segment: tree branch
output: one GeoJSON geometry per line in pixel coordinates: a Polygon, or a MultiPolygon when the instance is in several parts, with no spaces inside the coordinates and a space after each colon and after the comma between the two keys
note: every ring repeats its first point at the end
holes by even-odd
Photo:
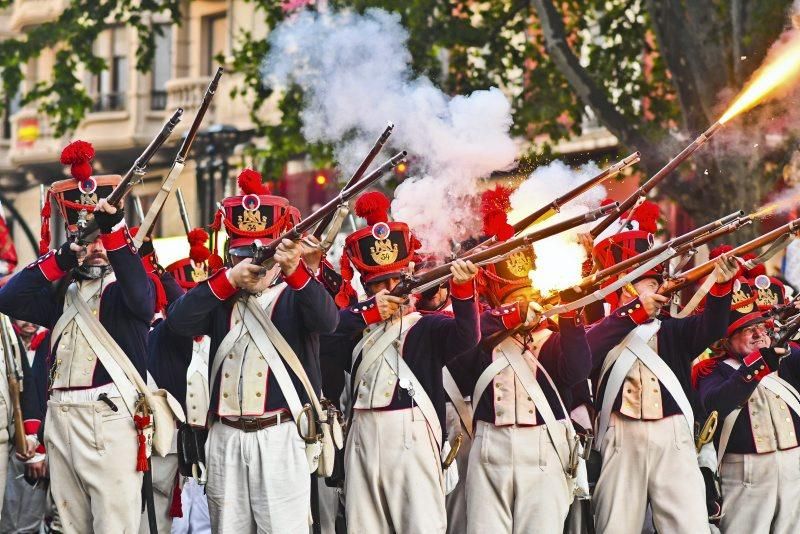
{"type": "Polygon", "coordinates": [[[583,103],[591,108],[600,121],[626,146],[633,147],[654,158],[660,160],[660,152],[657,147],[642,135],[637,125],[633,124],[616,109],[602,89],[595,82],[580,62],[567,43],[566,29],[561,15],[550,0],[530,0],[535,10],[542,28],[546,46],[551,58],[583,103]]]}

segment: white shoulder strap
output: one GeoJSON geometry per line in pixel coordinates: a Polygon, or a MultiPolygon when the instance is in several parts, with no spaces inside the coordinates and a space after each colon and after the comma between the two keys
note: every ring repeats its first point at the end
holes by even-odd
{"type": "Polygon", "coordinates": [[[79,293],[77,285],[73,284],[67,291],[66,298],[77,311],[75,319],[84,336],[90,336],[96,339],[87,339],[94,350],[100,362],[109,374],[118,389],[131,416],[135,415],[135,407],[139,394],[149,390],[128,357],[95,316],[91,312],[88,305],[83,299],[79,293]]]}
{"type": "Polygon", "coordinates": [[[451,401],[469,436],[473,437],[473,413],[462,396],[461,392],[448,368],[446,366],[442,368],[443,383],[444,389],[451,401]]]}

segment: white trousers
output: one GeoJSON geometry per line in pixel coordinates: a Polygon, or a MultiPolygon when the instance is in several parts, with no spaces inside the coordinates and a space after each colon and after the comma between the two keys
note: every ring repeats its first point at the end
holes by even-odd
{"type": "MultiPolygon", "coordinates": [[[[47,491],[41,482],[34,486],[29,485],[23,477],[25,470],[25,464],[16,459],[13,450],[7,456],[8,468],[2,514],[0,521],[0,532],[11,534],[26,532],[38,532],[45,516],[47,503],[47,491]]],[[[6,447],[0,446],[0,454],[6,451],[6,447]]]]}
{"type": "Polygon", "coordinates": [[[724,507],[724,514],[720,526],[723,534],[754,533],[786,534],[800,532],[800,446],[792,449],[763,454],[726,454],[720,469],[720,475],[724,507]]]}
{"type": "Polygon", "coordinates": [[[435,440],[420,410],[415,408],[400,410],[355,410],[345,451],[345,500],[348,529],[349,534],[388,534],[392,533],[413,534],[444,533],[446,528],[445,500],[441,463],[435,440]]]}
{"type": "Polygon", "coordinates": [[[246,534],[250,533],[307,534],[309,523],[310,499],[310,474],[305,452],[305,443],[299,435],[295,425],[290,421],[255,432],[245,432],[216,422],[212,423],[206,445],[208,476],[206,487],[212,530],[216,533],[246,534]]]}
{"type": "Polygon", "coordinates": [[[451,442],[460,433],[464,437],[456,458],[459,481],[454,490],[446,496],[447,534],[464,534],[467,530],[466,482],[470,451],[472,444],[472,440],[466,430],[453,404],[448,402],[446,406],[446,422],[447,434],[451,442]]]}
{"type": "Polygon", "coordinates": [[[131,534],[138,533],[141,515],[141,499],[142,473],[135,470],[138,447],[137,436],[133,421],[121,398],[110,399],[119,407],[116,413],[101,401],[71,402],[49,401],[44,437],[48,454],[52,493],[59,515],[64,533],[131,534]]]}
{"type": "Polygon", "coordinates": [[[709,533],[709,527],[703,479],[698,466],[693,438],[682,415],[647,421],[633,419],[613,412],[608,430],[602,438],[602,468],[594,493],[596,532],[611,534],[638,534],[642,532],[648,500],[651,506],[655,528],[660,534],[693,533],[709,533]]]}
{"type": "MultiPolygon", "coordinates": [[[[155,514],[157,528],[160,533],[170,533],[173,518],[169,515],[178,468],[178,458],[176,453],[170,453],[165,457],[161,457],[154,454],[151,458],[151,465],[155,514]]],[[[147,510],[145,508],[141,518],[139,534],[150,534],[147,510]]]]}
{"type": "MultiPolygon", "coordinates": [[[[558,534],[562,532],[572,498],[570,488],[556,451],[545,426],[526,427],[510,426],[500,427],[478,420],[470,458],[466,482],[467,504],[467,530],[468,534],[503,533],[523,534],[534,531],[543,534],[558,534]]],[[[566,446],[566,429],[564,439],[560,446],[566,446]]]]}
{"type": "Polygon", "coordinates": [[[317,486],[318,487],[320,524],[322,534],[335,534],[335,523],[340,501],[339,489],[327,486],[323,477],[315,477],[317,486]]]}
{"type": "Polygon", "coordinates": [[[194,478],[186,478],[183,485],[181,501],[183,513],[183,517],[173,519],[171,534],[211,534],[211,527],[207,500],[205,494],[204,487],[199,485],[194,478]]]}

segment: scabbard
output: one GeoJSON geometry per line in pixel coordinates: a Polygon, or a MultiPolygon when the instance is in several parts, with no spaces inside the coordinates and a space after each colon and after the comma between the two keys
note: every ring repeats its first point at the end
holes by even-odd
{"type": "Polygon", "coordinates": [[[148,459],[148,470],[143,473],[143,495],[147,510],[147,515],[150,534],[158,534],[156,519],[156,514],[154,500],[152,474],[152,467],[149,457],[148,459]]]}

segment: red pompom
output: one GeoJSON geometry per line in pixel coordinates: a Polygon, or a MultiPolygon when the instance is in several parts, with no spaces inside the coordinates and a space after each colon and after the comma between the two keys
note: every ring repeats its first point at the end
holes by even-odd
{"type": "Polygon", "coordinates": [[[255,194],[269,194],[270,192],[268,187],[262,183],[262,174],[250,168],[245,168],[240,173],[237,180],[242,195],[255,194]]]}
{"type": "Polygon", "coordinates": [[[334,300],[336,305],[341,309],[347,307],[350,303],[352,297],[357,296],[355,291],[350,282],[354,275],[353,269],[346,251],[344,251],[340,259],[340,271],[342,278],[342,283],[338,292],[334,300]]]}
{"type": "Polygon", "coordinates": [[[66,146],[62,151],[60,160],[62,164],[71,166],[70,172],[74,178],[80,181],[87,180],[92,174],[91,162],[95,155],[94,147],[88,142],[77,140],[66,146]]]}
{"type": "Polygon", "coordinates": [[[378,191],[373,191],[362,194],[357,200],[354,207],[354,211],[356,215],[365,219],[370,226],[380,222],[388,222],[388,211],[390,206],[390,202],[386,195],[378,191]]]}
{"type": "MultiPolygon", "coordinates": [[[[762,275],[766,275],[766,266],[762,263],[758,263],[752,269],[744,270],[744,276],[749,279],[754,279],[758,276],[762,275]]],[[[749,261],[755,259],[756,255],[752,253],[747,253],[742,256],[742,260],[749,261]]]]}
{"type": "Polygon", "coordinates": [[[209,275],[212,274],[218,270],[223,268],[224,263],[221,257],[217,254],[211,254],[208,259],[208,264],[209,275]]]}
{"type": "Polygon", "coordinates": [[[202,244],[199,244],[190,246],[189,258],[196,263],[202,263],[211,256],[211,252],[202,244]]]}
{"type": "Polygon", "coordinates": [[[605,206],[611,204],[612,204],[616,201],[615,200],[609,197],[607,197],[601,202],[601,206],[605,206]]]}
{"type": "Polygon", "coordinates": [[[137,236],[140,226],[134,226],[129,228],[129,234],[133,237],[137,236]]]}
{"type": "Polygon", "coordinates": [[[208,241],[209,237],[208,233],[202,228],[195,228],[190,230],[187,236],[188,241],[191,246],[198,245],[204,245],[208,241]]]}
{"type": "Polygon", "coordinates": [[[709,255],[709,259],[714,259],[734,249],[731,245],[721,245],[711,250],[709,255]]]}
{"type": "Polygon", "coordinates": [[[644,231],[655,234],[658,229],[658,220],[660,216],[660,209],[657,203],[649,201],[645,201],[633,210],[632,216],[628,213],[622,215],[622,218],[638,222],[638,229],[644,231]]]}
{"type": "Polygon", "coordinates": [[[481,210],[483,217],[483,233],[487,236],[493,236],[501,241],[505,241],[514,235],[514,228],[508,223],[507,214],[511,208],[510,201],[511,189],[500,185],[492,189],[484,191],[481,197],[481,210]]]}

